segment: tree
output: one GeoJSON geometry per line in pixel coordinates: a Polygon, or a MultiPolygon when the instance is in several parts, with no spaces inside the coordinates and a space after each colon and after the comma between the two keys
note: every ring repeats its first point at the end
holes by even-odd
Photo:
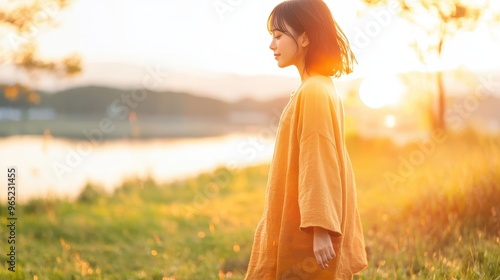
{"type": "MultiPolygon", "coordinates": [[[[72,76],[81,72],[81,59],[78,55],[73,54],[58,60],[47,60],[39,57],[35,40],[43,28],[48,26],[53,28],[57,26],[55,19],[58,13],[69,5],[69,0],[52,0],[48,1],[38,0],[30,1],[5,1],[0,10],[0,63],[4,65],[11,65],[24,71],[34,78],[36,74],[42,73],[48,73],[63,77],[72,76]]],[[[7,99],[14,100],[22,98],[32,103],[38,103],[40,99],[38,94],[26,85],[16,83],[11,85],[4,85],[4,94],[7,99]]]]}
{"type": "MultiPolygon", "coordinates": [[[[490,8],[493,0],[482,0],[477,1],[469,0],[364,0],[362,1],[370,6],[399,4],[400,10],[400,17],[406,20],[424,32],[428,40],[416,40],[411,44],[421,62],[425,65],[429,65],[434,57],[439,62],[443,52],[443,47],[447,41],[461,31],[471,31],[475,29],[480,22],[498,22],[500,17],[500,13],[490,8]]],[[[446,125],[444,116],[446,107],[445,94],[442,70],[436,71],[437,103],[436,109],[433,109],[433,114],[432,121],[434,129],[446,129],[446,125]]]]}

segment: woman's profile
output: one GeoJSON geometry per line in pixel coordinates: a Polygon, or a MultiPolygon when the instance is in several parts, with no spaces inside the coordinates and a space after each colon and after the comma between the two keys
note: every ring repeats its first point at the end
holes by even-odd
{"type": "Polygon", "coordinates": [[[350,73],[355,59],[346,37],[335,21],[327,5],[321,0],[288,0],[277,5],[269,16],[267,27],[272,36],[270,47],[280,68],[294,65],[298,69],[301,79],[301,85],[292,95],[281,116],[277,132],[275,149],[269,172],[263,216],[256,229],[246,279],[264,280],[269,279],[352,279],[353,275],[367,266],[364,238],[356,201],[356,187],[351,163],[344,140],[344,109],[331,78],[350,73]]]}

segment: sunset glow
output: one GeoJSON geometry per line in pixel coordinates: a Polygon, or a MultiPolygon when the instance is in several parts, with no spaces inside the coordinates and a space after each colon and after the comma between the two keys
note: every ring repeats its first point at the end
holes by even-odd
{"type": "Polygon", "coordinates": [[[388,105],[397,105],[406,90],[404,86],[397,76],[393,75],[383,74],[376,74],[378,75],[369,76],[363,80],[359,90],[359,95],[362,102],[367,106],[374,109],[382,107],[388,105]]]}
{"type": "Polygon", "coordinates": [[[392,115],[387,115],[384,120],[384,123],[386,127],[390,128],[394,128],[396,125],[396,120],[395,116],[391,114],[392,115]]]}
{"type": "MultiPolygon", "coordinates": [[[[28,37],[37,42],[41,57],[55,58],[74,53],[81,55],[84,66],[83,73],[71,80],[52,81],[46,76],[32,82],[34,87],[47,90],[54,90],[62,85],[81,82],[104,84],[116,87],[131,87],[131,78],[119,79],[115,77],[140,76],[146,67],[159,67],[176,75],[234,74],[239,75],[275,75],[298,78],[298,72],[292,67],[281,69],[277,67],[272,52],[269,48],[270,38],[265,26],[270,11],[280,0],[260,2],[244,1],[210,1],[206,2],[193,0],[178,2],[152,0],[139,4],[133,1],[123,1],[117,6],[115,2],[99,2],[95,0],[74,0],[66,9],[51,11],[50,15],[55,18],[59,28],[36,28],[28,37]],[[100,71],[102,63],[114,67],[113,71],[100,71]],[[225,9],[217,9],[213,3],[226,3],[225,9]],[[138,67],[138,71],[127,72],[127,66],[138,67]]],[[[340,26],[344,29],[358,60],[353,73],[342,79],[367,77],[380,71],[397,72],[425,70],[409,45],[415,38],[424,45],[429,41],[420,33],[411,29],[393,12],[388,20],[381,23],[380,16],[388,11],[365,8],[357,1],[338,1],[326,0],[340,26]],[[366,9],[362,17],[359,13],[360,9],[366,9]]],[[[438,60],[430,60],[426,70],[451,69],[461,66],[476,70],[497,69],[500,64],[499,57],[495,54],[500,44],[489,35],[499,32],[482,25],[473,32],[466,32],[447,42],[444,47],[443,56],[438,60]]],[[[395,101],[391,92],[382,94],[366,88],[362,94],[364,103],[371,108],[378,108],[395,101]]],[[[7,68],[0,71],[0,78],[6,80],[19,80],[20,75],[7,68]]],[[[168,84],[172,89],[177,81],[173,80],[168,84]]],[[[221,92],[212,94],[218,98],[223,98],[221,92]]],[[[285,92],[289,89],[280,88],[275,90],[285,92]]],[[[247,94],[256,96],[260,93],[250,92],[247,94]]]]}
{"type": "Polygon", "coordinates": [[[3,261],[0,279],[257,279],[500,279],[500,21],[500,0],[359,0],[349,1],[327,0],[189,0],[177,1],[155,0],[0,0],[0,170],[2,215],[3,261]]]}

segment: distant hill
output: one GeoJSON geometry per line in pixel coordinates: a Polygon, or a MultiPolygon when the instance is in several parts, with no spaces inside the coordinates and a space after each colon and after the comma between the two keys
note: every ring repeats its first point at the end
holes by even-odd
{"type": "Polygon", "coordinates": [[[156,116],[198,119],[208,119],[216,121],[225,121],[232,112],[245,112],[260,113],[265,115],[270,114],[273,108],[282,109],[286,104],[288,98],[278,98],[263,102],[250,99],[245,99],[232,103],[208,97],[198,96],[186,93],[172,92],[160,92],[148,91],[135,93],[131,90],[124,90],[113,88],[92,86],[67,89],[56,93],[40,92],[41,103],[37,105],[27,103],[23,100],[11,101],[6,99],[0,87],[0,107],[24,108],[37,107],[44,107],[53,108],[58,116],[74,116],[94,118],[110,117],[114,110],[119,112],[118,108],[125,106],[131,111],[135,111],[138,117],[151,117],[156,116]]]}
{"type": "Polygon", "coordinates": [[[246,99],[235,102],[228,102],[212,98],[177,92],[156,92],[152,91],[136,92],[113,88],[92,86],[67,89],[56,93],[39,92],[41,102],[37,105],[31,104],[22,99],[14,101],[7,100],[0,88],[0,137],[5,136],[23,134],[43,134],[47,132],[57,137],[74,138],[85,138],[83,131],[89,131],[99,129],[100,122],[105,119],[111,120],[114,127],[113,131],[105,134],[105,138],[142,137],[195,137],[217,135],[235,132],[248,132],[268,125],[273,115],[282,111],[290,97],[278,98],[266,101],[258,101],[251,99],[246,99]]]}

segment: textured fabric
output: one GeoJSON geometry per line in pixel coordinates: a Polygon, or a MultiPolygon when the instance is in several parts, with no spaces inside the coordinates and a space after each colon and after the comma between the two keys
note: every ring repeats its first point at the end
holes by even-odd
{"type": "Polygon", "coordinates": [[[344,133],[344,111],[342,103],[330,78],[323,76],[312,76],[304,81],[297,91],[293,94],[281,116],[277,132],[275,149],[269,172],[264,213],[257,227],[246,277],[249,280],[286,279],[352,279],[352,275],[362,270],[367,264],[364,240],[356,202],[356,188],[350,160],[345,146],[344,133]],[[317,265],[313,250],[313,227],[321,227],[329,230],[337,257],[329,263],[329,268],[323,270],[317,265]]]}

